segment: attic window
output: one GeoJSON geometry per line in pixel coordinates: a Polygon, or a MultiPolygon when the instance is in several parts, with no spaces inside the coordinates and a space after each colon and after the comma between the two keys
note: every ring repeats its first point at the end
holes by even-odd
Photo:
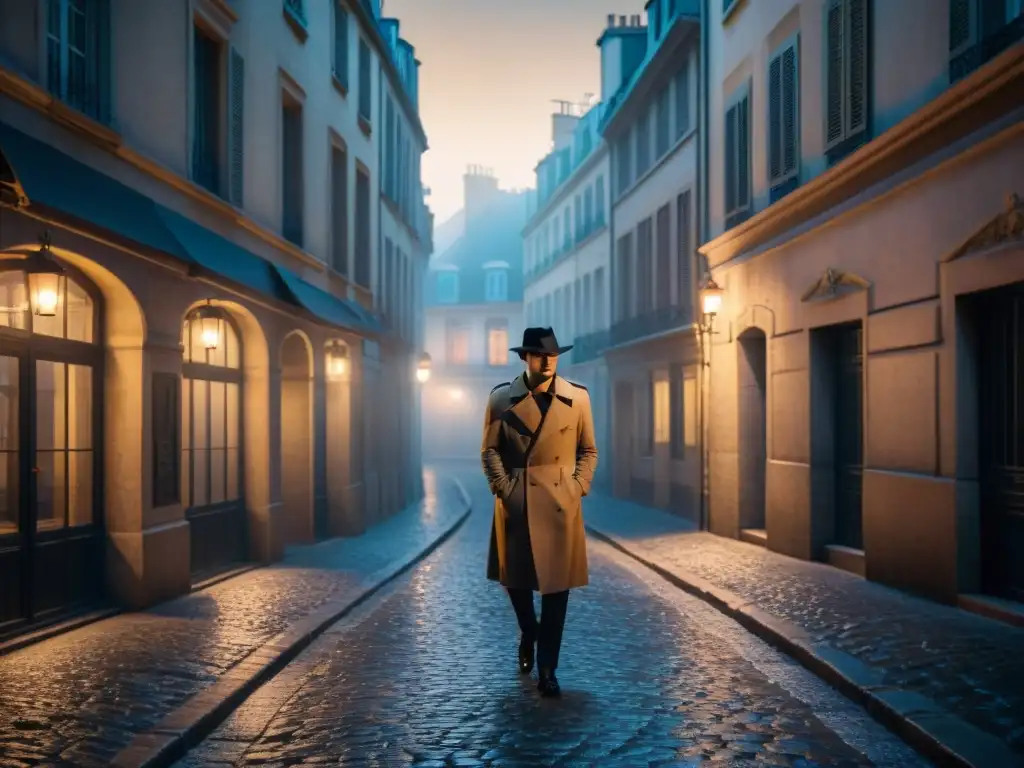
{"type": "Polygon", "coordinates": [[[508,269],[506,265],[496,266],[489,265],[485,267],[485,301],[494,302],[502,302],[508,300],[508,269]]]}

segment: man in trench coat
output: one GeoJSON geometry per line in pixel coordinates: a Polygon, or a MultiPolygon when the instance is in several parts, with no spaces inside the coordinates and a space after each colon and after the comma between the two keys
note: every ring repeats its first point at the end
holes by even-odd
{"type": "Polygon", "coordinates": [[[589,583],[585,533],[582,515],[582,497],[588,495],[598,460],[589,392],[585,387],[556,376],[558,355],[572,348],[559,346],[552,328],[526,328],[521,346],[512,348],[525,362],[527,370],[513,381],[498,385],[489,396],[483,429],[482,464],[491,491],[496,497],[488,563],[488,578],[500,582],[508,591],[522,635],[518,655],[520,672],[532,672],[536,644],[539,691],[547,697],[560,694],[556,673],[569,590],[589,583]],[[532,592],[542,593],[541,621],[537,623],[532,592]]]}

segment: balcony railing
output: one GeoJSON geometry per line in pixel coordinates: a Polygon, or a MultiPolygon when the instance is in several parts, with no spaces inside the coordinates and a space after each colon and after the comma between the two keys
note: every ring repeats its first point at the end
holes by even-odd
{"type": "Polygon", "coordinates": [[[680,305],[664,307],[616,322],[611,328],[610,337],[610,346],[616,346],[649,336],[683,327],[691,322],[691,307],[684,305],[680,305]]]}
{"type": "Polygon", "coordinates": [[[610,335],[608,330],[602,330],[574,338],[571,363],[576,364],[584,363],[599,358],[609,345],[610,335]]]}
{"type": "Polygon", "coordinates": [[[958,81],[1024,38],[1024,15],[1019,15],[1006,24],[984,38],[950,60],[950,83],[958,81]]]}

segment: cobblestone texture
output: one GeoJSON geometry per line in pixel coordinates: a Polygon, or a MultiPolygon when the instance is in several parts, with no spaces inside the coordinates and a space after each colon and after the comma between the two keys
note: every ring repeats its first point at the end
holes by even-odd
{"type": "Polygon", "coordinates": [[[1024,630],[897,591],[829,566],[791,558],[742,542],[691,530],[686,522],[666,513],[596,494],[588,499],[585,516],[588,525],[627,544],[641,556],[673,572],[687,572],[749,600],[767,612],[798,624],[817,641],[827,643],[884,672],[884,683],[926,695],[952,713],[1007,742],[1014,751],[1024,753],[1024,630]]]}
{"type": "Polygon", "coordinates": [[[365,577],[438,536],[465,507],[453,482],[427,474],[427,500],[385,520],[359,538],[339,539],[290,550],[283,563],[250,572],[144,612],[124,614],[42,642],[0,658],[0,766],[59,764],[78,766],[105,765],[136,734],[147,729],[194,694],[209,685],[261,645],[328,602],[356,591],[365,577]]]}
{"type": "Polygon", "coordinates": [[[333,629],[237,711],[222,727],[176,766],[341,764],[347,766],[597,766],[606,767],[687,766],[708,762],[733,766],[915,766],[924,764],[910,750],[843,697],[706,604],[674,588],[606,545],[591,542],[592,586],[572,592],[559,675],[564,689],[562,700],[541,700],[531,681],[516,674],[517,630],[505,592],[484,578],[490,499],[481,477],[464,480],[474,499],[474,515],[459,533],[385,594],[333,629]]]}

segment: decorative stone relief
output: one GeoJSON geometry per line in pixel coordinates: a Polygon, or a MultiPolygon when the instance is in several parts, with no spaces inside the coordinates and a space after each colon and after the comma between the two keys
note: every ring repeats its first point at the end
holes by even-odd
{"type": "Polygon", "coordinates": [[[988,249],[1011,241],[1024,240],[1024,202],[1017,193],[1007,194],[1005,209],[982,227],[945,260],[951,261],[971,253],[988,249]]]}
{"type": "Polygon", "coordinates": [[[801,302],[825,301],[837,298],[841,295],[858,290],[865,290],[870,286],[870,282],[853,273],[839,271],[832,268],[827,268],[824,273],[801,297],[801,302]]]}

